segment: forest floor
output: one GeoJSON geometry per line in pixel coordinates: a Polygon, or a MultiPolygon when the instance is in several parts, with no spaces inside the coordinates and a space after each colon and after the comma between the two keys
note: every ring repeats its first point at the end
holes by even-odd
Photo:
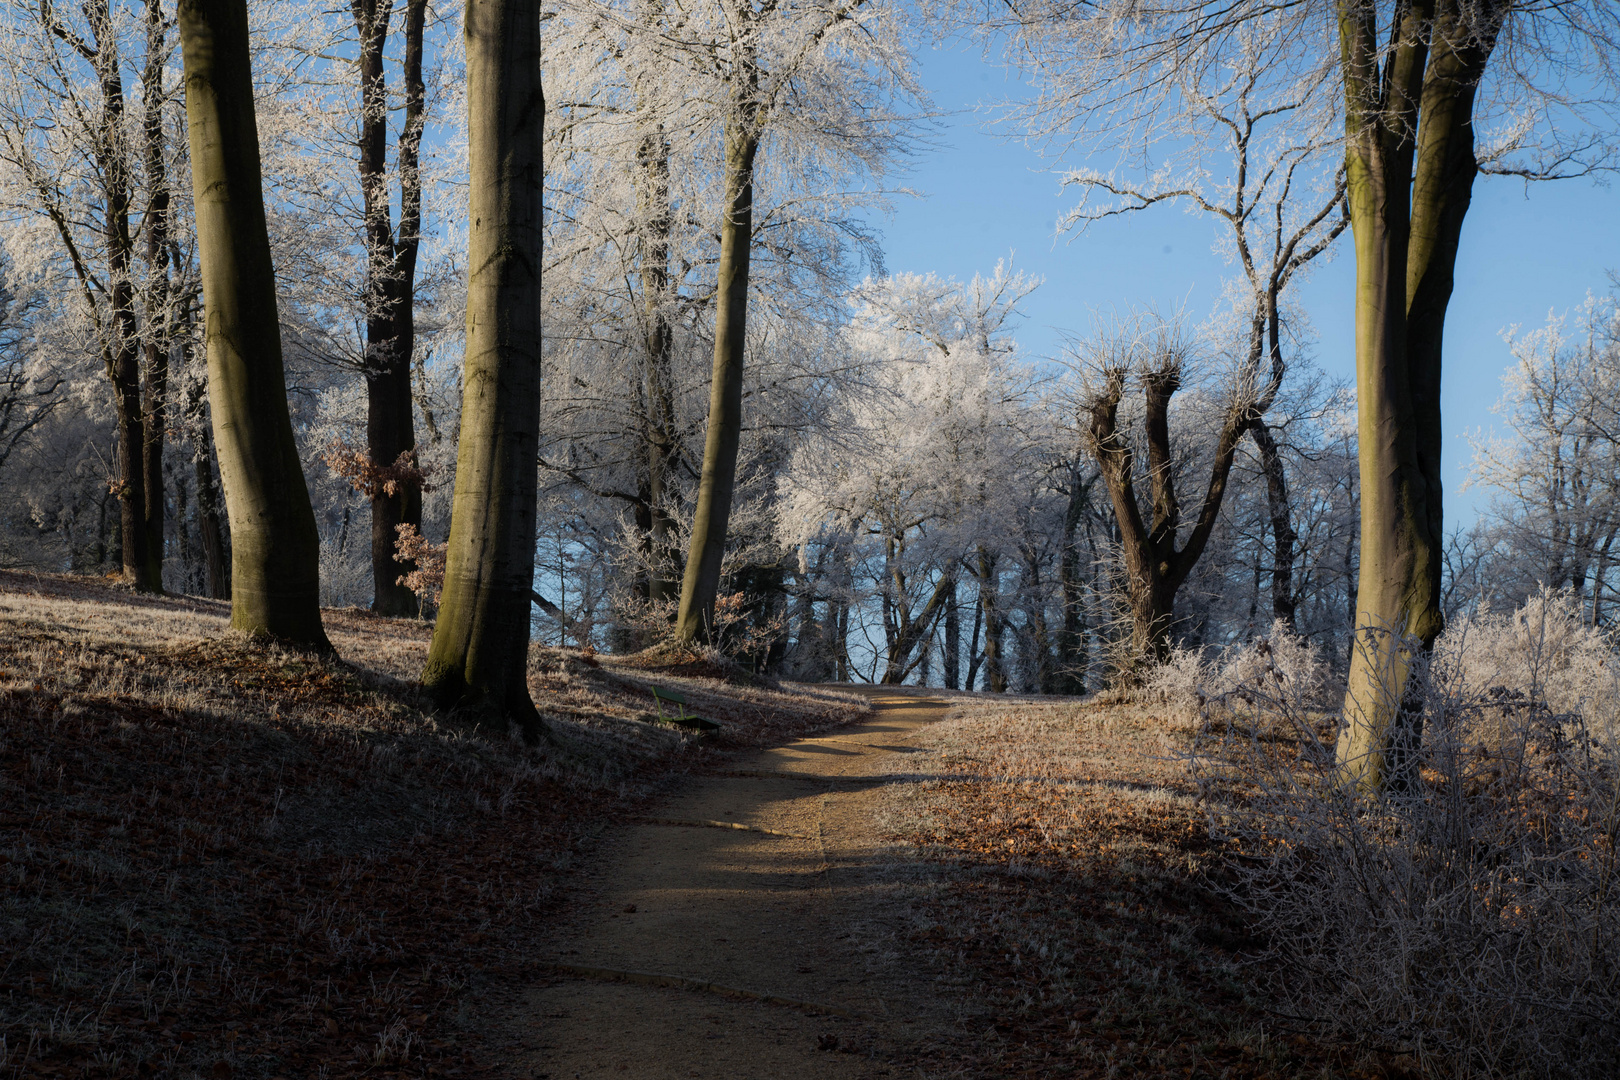
{"type": "Polygon", "coordinates": [[[556,740],[541,749],[442,726],[415,697],[428,627],[351,610],[324,613],[340,663],[233,642],[225,604],[188,598],[145,598],[87,579],[0,573],[0,1080],[32,1076],[629,1078],[1086,1077],[1403,1077],[1412,1063],[1321,1046],[1289,1026],[1287,1002],[1263,996],[1258,946],[1219,895],[1223,861],[1180,755],[1196,726],[1144,706],[852,688],[735,686],[701,663],[653,670],[577,651],[535,649],[530,680],[556,740]],[[677,689],[724,732],[701,740],[651,717],[650,683],[677,689]]]}
{"type": "Polygon", "coordinates": [[[612,822],[639,812],[655,794],[739,751],[863,718],[860,698],[816,688],[730,686],[700,663],[651,670],[573,650],[534,649],[530,683],[555,740],[542,748],[444,726],[419,703],[414,683],[431,634],[426,624],[340,609],[323,613],[328,634],[343,660],[327,662],[231,639],[226,604],[189,597],[141,597],[95,579],[0,572],[0,1077],[180,1077],[509,1076],[518,1047],[494,1021],[507,988],[534,981],[534,962],[585,853],[612,822]],[[704,739],[656,721],[651,682],[681,691],[696,709],[726,725],[721,735],[704,739]]]}

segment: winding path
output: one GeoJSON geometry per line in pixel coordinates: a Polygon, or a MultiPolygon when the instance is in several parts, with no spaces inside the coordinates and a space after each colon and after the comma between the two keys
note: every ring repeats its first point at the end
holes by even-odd
{"type": "Polygon", "coordinates": [[[546,981],[527,992],[517,1026],[527,1049],[514,1075],[552,1080],[703,1078],[707,1080],[838,1080],[915,1074],[903,1065],[914,1052],[943,1037],[964,1018],[932,974],[906,953],[898,932],[914,890],[928,885],[907,863],[884,856],[875,819],[885,786],[907,774],[908,737],[945,714],[948,702],[876,690],[869,722],[739,758],[725,771],[697,778],[604,846],[595,875],[574,901],[572,917],[558,929],[546,981]]]}

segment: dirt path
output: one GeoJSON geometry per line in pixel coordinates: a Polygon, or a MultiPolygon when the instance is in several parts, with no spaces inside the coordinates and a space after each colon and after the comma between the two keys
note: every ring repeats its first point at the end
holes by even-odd
{"type": "Polygon", "coordinates": [[[695,780],[606,847],[597,874],[574,900],[574,915],[556,937],[554,979],[529,991],[518,1026],[527,1051],[513,1075],[552,1080],[702,1078],[706,1080],[836,1080],[909,1074],[903,1061],[960,1022],[959,1008],[897,944],[896,931],[918,881],[882,857],[874,815],[885,786],[907,772],[908,739],[918,728],[943,716],[947,702],[892,693],[875,693],[873,718],[866,723],[736,759],[727,771],[695,780]],[[749,830],[677,822],[743,824],[749,830]]]}

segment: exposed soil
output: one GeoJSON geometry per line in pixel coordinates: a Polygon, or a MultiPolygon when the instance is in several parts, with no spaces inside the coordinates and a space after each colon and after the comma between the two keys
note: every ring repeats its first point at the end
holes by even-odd
{"type": "Polygon", "coordinates": [[[693,781],[606,844],[541,965],[551,975],[525,994],[513,1023],[528,1055],[514,1064],[513,1075],[566,1080],[606,1077],[788,1080],[916,1075],[910,1064],[931,1055],[976,1015],[976,1008],[945,985],[945,976],[903,948],[911,906],[926,883],[885,851],[876,819],[887,786],[916,780],[908,765],[911,735],[947,712],[947,701],[874,690],[871,721],[734,759],[729,767],[693,781]]]}

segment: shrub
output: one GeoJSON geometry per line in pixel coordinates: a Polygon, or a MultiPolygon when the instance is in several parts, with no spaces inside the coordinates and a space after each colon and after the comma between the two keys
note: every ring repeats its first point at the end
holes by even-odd
{"type": "Polygon", "coordinates": [[[1229,699],[1251,704],[1258,700],[1298,710],[1322,708],[1329,694],[1329,668],[1316,645],[1297,634],[1280,619],[1275,621],[1268,636],[1228,649],[1206,661],[1201,650],[1174,648],[1168,661],[1149,672],[1144,682],[1147,692],[1186,715],[1201,715],[1213,704],[1227,705],[1229,699]]]}
{"type": "Polygon", "coordinates": [[[1589,715],[1597,702],[1614,701],[1615,656],[1569,628],[1558,601],[1549,593],[1508,618],[1487,616],[1450,634],[1415,684],[1424,719],[1420,781],[1408,792],[1371,797],[1339,781],[1332,730],[1262,685],[1250,696],[1256,704],[1204,740],[1194,762],[1207,791],[1224,789],[1231,797],[1212,823],[1240,853],[1227,889],[1267,942],[1279,993],[1293,996],[1305,1021],[1325,1036],[1412,1053],[1428,1076],[1608,1077],[1620,1071],[1620,893],[1615,839],[1620,829],[1620,754],[1612,715],[1589,715]],[[1555,707],[1551,689],[1579,697],[1580,711],[1555,707]],[[1514,686],[1483,674],[1510,671],[1514,686]]]}
{"type": "Polygon", "coordinates": [[[1446,684],[1449,696],[1465,698],[1521,692],[1560,713],[1579,713],[1588,726],[1610,727],[1620,715],[1620,662],[1611,633],[1585,623],[1579,599],[1568,592],[1544,589],[1513,613],[1497,614],[1487,607],[1469,618],[1456,621],[1438,640],[1434,660],[1435,676],[1446,684]]]}

